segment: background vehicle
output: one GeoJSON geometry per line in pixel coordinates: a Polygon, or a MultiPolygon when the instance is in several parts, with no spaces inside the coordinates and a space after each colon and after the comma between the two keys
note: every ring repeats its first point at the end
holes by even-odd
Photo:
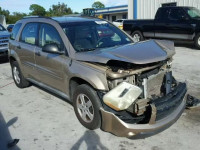
{"type": "Polygon", "coordinates": [[[14,26],[14,24],[9,24],[7,27],[7,31],[10,32],[12,32],[12,30],[14,26]]]}
{"type": "Polygon", "coordinates": [[[119,19],[115,21],[113,21],[113,24],[120,28],[121,29],[123,29],[123,21],[126,19],[119,19]]]}
{"type": "Polygon", "coordinates": [[[9,37],[10,35],[6,29],[0,24],[0,60],[3,59],[7,59],[8,57],[8,47],[9,37]]]}
{"type": "Polygon", "coordinates": [[[105,21],[96,18],[82,17],[61,17],[51,18],[34,17],[23,19],[17,22],[13,29],[10,40],[9,49],[9,56],[14,82],[20,88],[24,88],[30,86],[32,82],[68,100],[73,104],[74,110],[78,119],[82,125],[91,130],[101,127],[102,130],[124,137],[139,137],[148,136],[158,133],[172,125],[180,116],[184,110],[185,106],[184,96],[187,90],[186,84],[177,82],[170,71],[172,57],[175,53],[173,43],[168,41],[156,41],[152,40],[141,43],[134,44],[131,38],[124,32],[115,26],[105,21]]]}
{"type": "Polygon", "coordinates": [[[199,49],[200,49],[200,12],[198,9],[191,7],[160,7],[157,12],[154,20],[125,20],[123,24],[123,29],[129,34],[133,37],[134,42],[136,42],[146,39],[144,38],[149,38],[170,39],[175,40],[190,41],[194,41],[195,46],[199,49]]]}

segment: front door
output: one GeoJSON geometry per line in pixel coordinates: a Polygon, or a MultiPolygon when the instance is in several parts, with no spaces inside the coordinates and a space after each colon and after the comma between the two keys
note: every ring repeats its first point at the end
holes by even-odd
{"type": "Polygon", "coordinates": [[[182,8],[174,8],[168,9],[167,7],[164,9],[162,9],[163,18],[161,18],[155,22],[155,37],[157,38],[172,39],[191,40],[192,40],[194,31],[193,27],[187,19],[187,15],[186,14],[182,8]]]}
{"type": "Polygon", "coordinates": [[[35,78],[36,73],[37,74],[35,70],[35,62],[34,55],[37,41],[38,37],[38,30],[39,24],[37,23],[29,23],[24,26],[24,27],[19,40],[20,41],[16,49],[20,58],[21,62],[24,75],[29,78],[35,78]]]}
{"type": "Polygon", "coordinates": [[[42,23],[40,26],[39,37],[39,45],[36,49],[35,54],[36,68],[38,72],[38,77],[40,81],[46,85],[56,89],[64,92],[66,89],[64,83],[64,63],[66,59],[66,56],[64,55],[50,53],[44,52],[42,51],[42,47],[46,45],[46,44],[50,44],[53,43],[57,45],[60,51],[64,51],[64,45],[60,36],[56,29],[53,26],[49,24],[42,23]]]}
{"type": "Polygon", "coordinates": [[[185,12],[182,8],[171,8],[169,15],[169,19],[168,32],[170,36],[171,39],[175,39],[192,40],[193,38],[194,28],[191,24],[189,19],[188,18],[188,17],[185,12]]]}

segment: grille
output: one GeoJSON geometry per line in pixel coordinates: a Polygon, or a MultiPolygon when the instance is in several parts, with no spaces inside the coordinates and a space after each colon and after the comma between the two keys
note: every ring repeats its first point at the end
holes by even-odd
{"type": "Polygon", "coordinates": [[[8,47],[8,43],[9,41],[8,37],[0,37],[0,47],[8,47]]]}
{"type": "Polygon", "coordinates": [[[4,47],[8,46],[8,44],[0,44],[0,47],[4,47]]]}
{"type": "Polygon", "coordinates": [[[5,39],[8,40],[8,37],[0,37],[0,41],[1,40],[5,39]]]}

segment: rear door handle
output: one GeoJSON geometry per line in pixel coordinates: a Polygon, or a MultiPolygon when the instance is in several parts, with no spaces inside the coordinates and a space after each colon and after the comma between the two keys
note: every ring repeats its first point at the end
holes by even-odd
{"type": "Polygon", "coordinates": [[[21,49],[21,46],[19,45],[16,47],[19,49],[21,49]]]}
{"type": "Polygon", "coordinates": [[[34,53],[36,54],[34,55],[41,56],[40,52],[39,51],[34,53]]]}

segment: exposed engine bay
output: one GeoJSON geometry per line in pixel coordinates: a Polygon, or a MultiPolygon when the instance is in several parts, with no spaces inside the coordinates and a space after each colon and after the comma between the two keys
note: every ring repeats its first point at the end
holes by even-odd
{"type": "MultiPolygon", "coordinates": [[[[178,84],[172,75],[171,68],[171,59],[167,59],[169,60],[159,62],[142,65],[136,65],[129,63],[117,61],[110,61],[107,63],[108,67],[107,74],[108,86],[110,91],[103,96],[103,100],[106,105],[112,109],[115,114],[119,116],[122,120],[134,123],[145,123],[154,122],[159,119],[161,119],[171,112],[168,112],[160,118],[156,117],[152,118],[152,114],[153,108],[156,114],[160,108],[156,108],[156,103],[154,103],[156,99],[161,99],[166,96],[173,91],[174,91],[178,84]]],[[[162,108],[163,112],[166,104],[168,110],[168,105],[173,105],[173,109],[179,102],[173,102],[176,104],[171,104],[165,99],[162,104],[162,108]]]]}

